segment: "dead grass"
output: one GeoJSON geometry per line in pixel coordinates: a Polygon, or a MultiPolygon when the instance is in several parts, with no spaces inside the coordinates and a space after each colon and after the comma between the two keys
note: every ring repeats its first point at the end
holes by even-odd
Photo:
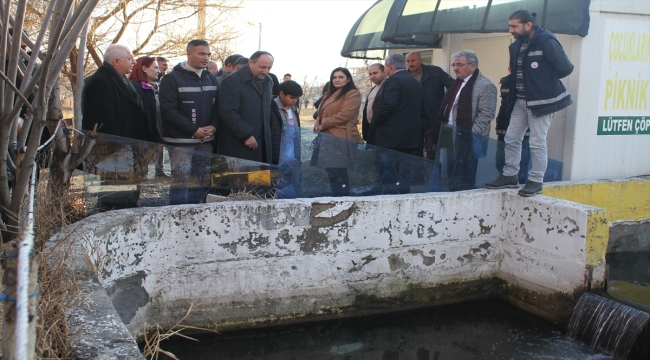
{"type": "Polygon", "coordinates": [[[175,360],[180,360],[173,353],[166,351],[161,348],[161,343],[166,340],[174,336],[179,336],[189,340],[199,342],[195,339],[180,332],[187,330],[197,332],[210,332],[219,333],[215,330],[184,325],[182,323],[187,320],[188,317],[200,311],[200,305],[196,307],[191,303],[186,315],[181,319],[170,329],[166,331],[157,324],[149,328],[145,326],[144,337],[144,344],[143,355],[149,359],[157,360],[160,354],[163,354],[175,360]]]}
{"type": "MultiPolygon", "coordinates": [[[[83,207],[68,190],[63,198],[54,198],[48,187],[48,181],[42,178],[37,187],[34,206],[35,234],[35,240],[34,249],[40,254],[39,275],[39,290],[37,310],[37,321],[36,358],[41,359],[72,359],[71,339],[67,311],[79,300],[79,290],[77,286],[78,275],[68,265],[68,261],[72,255],[72,244],[62,240],[57,246],[46,248],[47,241],[59,231],[66,231],[69,225],[85,216],[83,207]]],[[[3,244],[3,252],[17,246],[17,241],[13,241],[3,244]]]]}
{"type": "Polygon", "coordinates": [[[237,201],[250,200],[267,200],[275,198],[275,194],[271,192],[266,192],[262,190],[258,189],[248,189],[245,187],[240,190],[232,190],[228,197],[231,200],[237,201]]]}
{"type": "Polygon", "coordinates": [[[64,192],[64,199],[54,198],[47,181],[41,181],[36,194],[35,213],[36,247],[42,255],[39,273],[40,293],[38,305],[37,345],[37,355],[42,359],[67,359],[72,357],[70,340],[70,332],[68,318],[66,314],[70,307],[82,300],[77,286],[79,275],[69,267],[68,261],[73,255],[71,242],[63,241],[71,235],[70,224],[85,217],[85,210],[82,203],[69,191],[64,192]],[[50,238],[60,231],[67,232],[56,246],[46,248],[45,245],[50,238]]]}

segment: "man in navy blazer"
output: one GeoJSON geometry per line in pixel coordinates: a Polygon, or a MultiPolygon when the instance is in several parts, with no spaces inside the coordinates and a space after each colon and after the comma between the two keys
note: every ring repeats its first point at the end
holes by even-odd
{"type": "Polygon", "coordinates": [[[388,149],[393,151],[379,151],[377,158],[377,169],[380,175],[384,194],[400,194],[409,192],[412,174],[411,169],[411,157],[399,154],[418,156],[423,144],[420,114],[421,114],[422,88],[420,84],[406,69],[406,61],[403,55],[393,54],[387,57],[385,63],[385,71],[388,76],[377,95],[372,108],[374,113],[368,134],[367,142],[372,145],[388,149]]]}

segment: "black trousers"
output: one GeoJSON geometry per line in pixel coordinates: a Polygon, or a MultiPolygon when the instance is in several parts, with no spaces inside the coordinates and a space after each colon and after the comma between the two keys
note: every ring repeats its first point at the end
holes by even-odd
{"type": "Polygon", "coordinates": [[[376,167],[380,177],[383,189],[382,194],[405,194],[409,193],[412,180],[412,156],[417,157],[421,157],[421,149],[408,149],[400,148],[398,149],[387,149],[392,151],[379,149],[375,157],[376,167]]]}
{"type": "Polygon", "coordinates": [[[334,196],[350,196],[348,168],[326,168],[326,170],[328,177],[333,197],[334,196]]]}

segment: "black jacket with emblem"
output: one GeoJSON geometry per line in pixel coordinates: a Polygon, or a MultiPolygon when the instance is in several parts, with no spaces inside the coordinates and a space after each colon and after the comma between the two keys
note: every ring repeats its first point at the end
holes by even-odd
{"type": "MultiPolygon", "coordinates": [[[[563,109],[573,103],[570,95],[560,80],[572,73],[574,68],[556,37],[550,31],[535,25],[535,33],[530,39],[522,59],[524,88],[527,106],[535,117],[546,115],[563,109]]],[[[516,73],[518,57],[523,39],[518,39],[509,46],[510,58],[510,66],[514,75],[516,73]]],[[[508,112],[512,111],[516,98],[516,76],[512,76],[510,82],[508,104],[508,112]]]]}
{"type": "Polygon", "coordinates": [[[217,83],[215,77],[204,69],[200,78],[195,72],[186,69],[180,64],[175,66],[173,70],[162,78],[159,89],[160,108],[163,125],[164,142],[176,145],[188,145],[202,143],[192,135],[201,127],[212,125],[217,129],[218,125],[218,112],[216,107],[217,83]]]}

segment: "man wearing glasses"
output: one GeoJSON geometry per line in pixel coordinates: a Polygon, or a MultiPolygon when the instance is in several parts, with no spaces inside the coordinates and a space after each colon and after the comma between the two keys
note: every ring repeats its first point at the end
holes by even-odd
{"type": "MultiPolygon", "coordinates": [[[[442,147],[448,148],[446,153],[449,178],[449,191],[456,191],[474,189],[478,160],[485,155],[487,148],[487,140],[490,130],[490,123],[495,117],[497,101],[497,90],[495,85],[488,79],[482,75],[478,68],[478,59],[476,53],[470,50],[464,50],[452,55],[453,70],[457,77],[455,83],[450,86],[441,104],[436,121],[433,127],[434,139],[440,139],[442,147]],[[438,135],[443,131],[443,137],[438,135]],[[452,131],[455,127],[459,131],[452,131]]],[[[440,162],[435,165],[440,167],[440,162]]]]}

